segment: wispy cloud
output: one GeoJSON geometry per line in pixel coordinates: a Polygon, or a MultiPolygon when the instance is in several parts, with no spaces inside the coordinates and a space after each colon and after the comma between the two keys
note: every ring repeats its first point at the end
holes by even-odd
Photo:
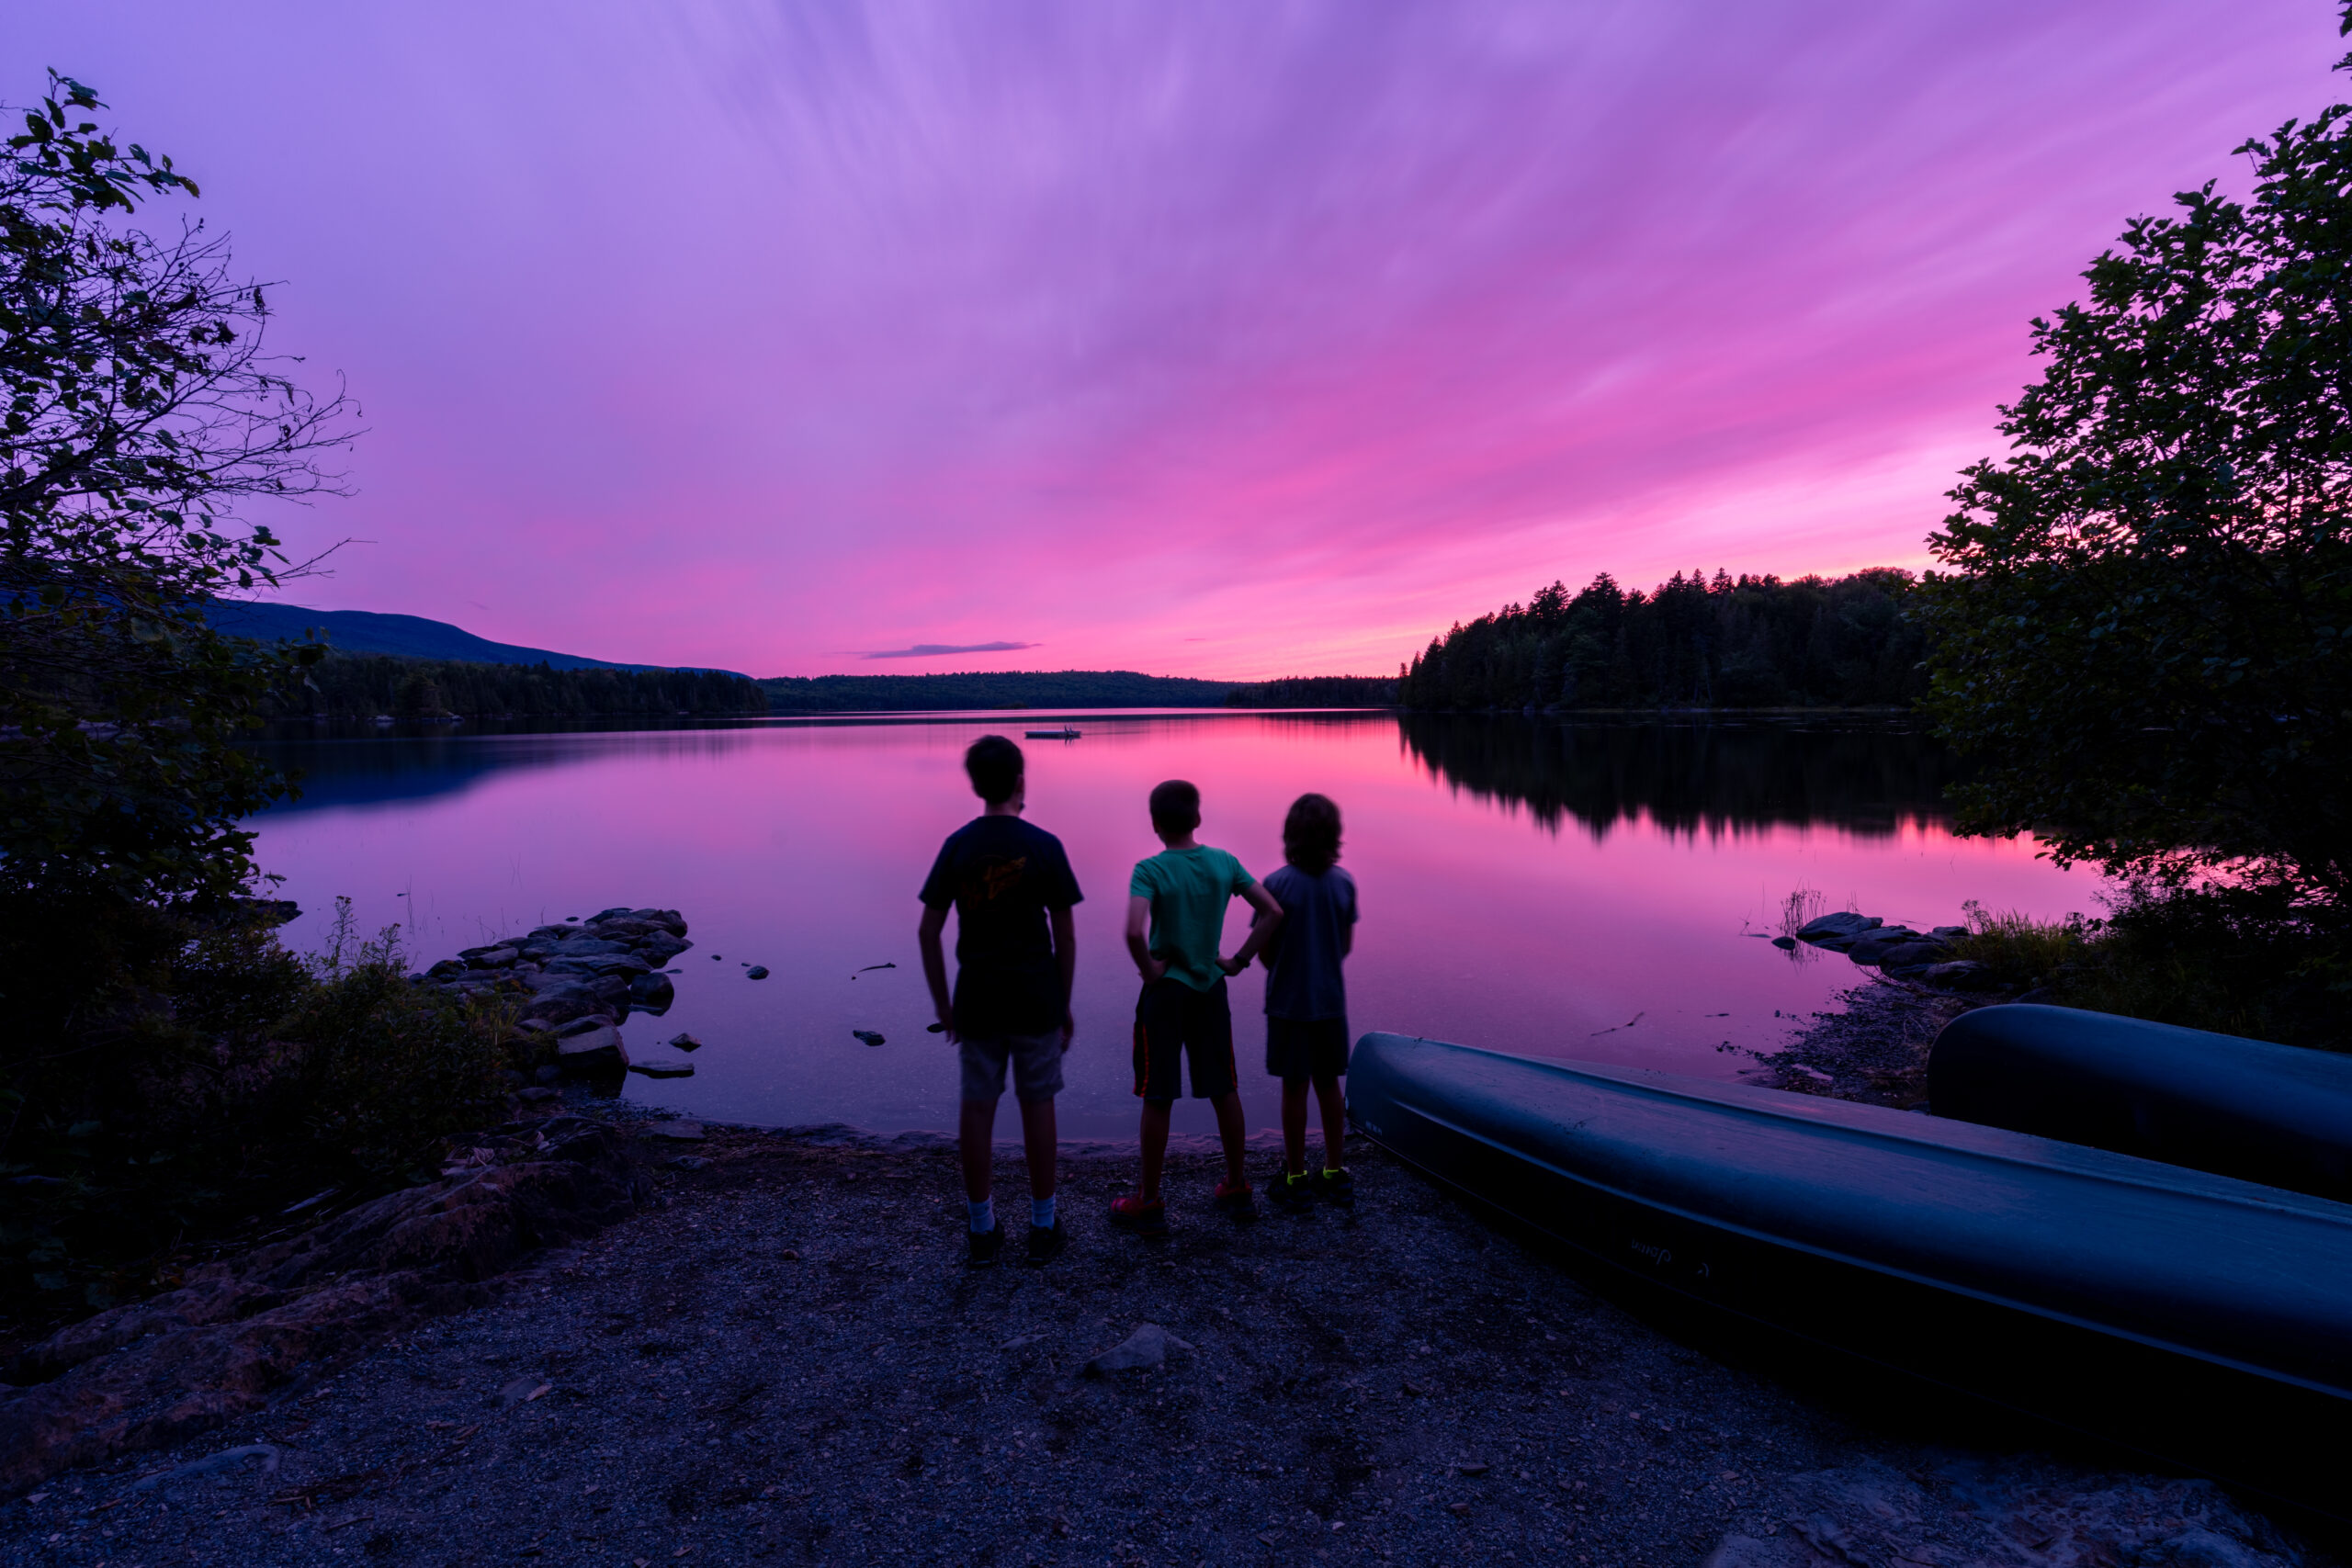
{"type": "Polygon", "coordinates": [[[877,660],[1017,651],[1042,646],[1038,643],[1019,641],[992,641],[972,645],[920,644],[905,649],[865,652],[860,657],[868,660],[877,660]]]}
{"type": "MultiPolygon", "coordinates": [[[[1019,654],[983,629],[1040,631],[1059,664],[1220,676],[1391,670],[1451,622],[1603,569],[1644,588],[1691,568],[1798,572],[1918,562],[1961,464],[2003,450],[1996,408],[2034,375],[2027,321],[2082,295],[2081,270],[2125,225],[2210,177],[2243,190],[2233,145],[2343,96],[2331,8],[2313,0],[1722,0],[1162,6],[1049,0],[986,7],[931,0],[302,7],[108,1],[6,8],[7,59],[70,62],[100,82],[126,136],[160,140],[206,185],[190,213],[233,231],[250,272],[294,280],[277,327],[318,384],[343,371],[370,415],[350,502],[267,519],[303,552],[356,536],[318,606],[458,618],[481,636],[616,660],[811,675],[865,661],[1019,654]],[[463,595],[526,581],[489,614],[463,595]],[[531,145],[526,159],[481,159],[484,141],[531,145]]],[[[0,95],[39,90],[17,62],[0,95]]]]}

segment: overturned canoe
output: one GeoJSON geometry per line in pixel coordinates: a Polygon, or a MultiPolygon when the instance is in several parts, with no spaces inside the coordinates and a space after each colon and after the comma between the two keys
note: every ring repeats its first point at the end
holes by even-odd
{"type": "Polygon", "coordinates": [[[1977,1009],[1952,1021],[1939,1035],[1928,1062],[1928,1100],[1937,1115],[2081,1144],[2344,1201],[2352,1201],[2352,1057],[2067,1008],[2015,1004],[1977,1009]]]}
{"type": "Polygon", "coordinates": [[[1539,1061],[1379,1032],[1357,1044],[1349,1079],[1351,1115],[1368,1137],[1412,1165],[1611,1267],[1685,1300],[2073,1426],[2278,1496],[2352,1517],[2342,1478],[2352,1446],[2352,1206],[2017,1133],[1824,1099],[1606,1066],[1539,1061]]]}

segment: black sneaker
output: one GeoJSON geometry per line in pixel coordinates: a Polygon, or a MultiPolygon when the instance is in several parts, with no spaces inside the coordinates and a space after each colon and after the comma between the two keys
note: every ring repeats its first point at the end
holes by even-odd
{"type": "Polygon", "coordinates": [[[1351,1176],[1345,1169],[1320,1171],[1312,1179],[1316,1191],[1327,1201],[1340,1207],[1352,1207],[1354,1200],[1354,1186],[1351,1176]]]}
{"type": "Polygon", "coordinates": [[[1288,1213],[1298,1213],[1310,1211],[1314,1202],[1312,1179],[1304,1173],[1294,1178],[1278,1169],[1269,1179],[1269,1197],[1275,1206],[1288,1213]]]}
{"type": "Polygon", "coordinates": [[[994,1266],[1002,1246],[1003,1235],[1002,1225],[992,1225],[987,1232],[967,1233],[969,1247],[967,1267],[976,1269],[994,1266]]]}
{"type": "Polygon", "coordinates": [[[1050,1227],[1042,1227],[1033,1224],[1028,1227],[1026,1262],[1029,1267],[1042,1267],[1062,1255],[1068,1246],[1067,1234],[1057,1217],[1050,1227]]]}

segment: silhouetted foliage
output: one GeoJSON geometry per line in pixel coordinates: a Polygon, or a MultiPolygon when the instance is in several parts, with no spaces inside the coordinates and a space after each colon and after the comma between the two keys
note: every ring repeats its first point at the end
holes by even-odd
{"type": "Polygon", "coordinates": [[[767,692],[772,710],[781,712],[919,711],[999,708],[1087,708],[1221,706],[1234,682],[1148,675],[1129,671],[1062,671],[911,675],[839,675],[767,678],[759,682],[767,692]]]}
{"type": "Polygon", "coordinates": [[[36,907],[22,899],[0,900],[0,951],[41,954],[40,984],[12,985],[7,1114],[1,1118],[0,1320],[43,1320],[145,1293],[188,1264],[183,1244],[215,1241],[326,1187],[356,1196],[421,1179],[433,1169],[437,1137],[504,1117],[503,1068],[525,1064],[504,1044],[511,1015],[492,1002],[461,1002],[410,980],[394,932],[360,942],[344,909],[324,953],[307,960],[283,948],[263,905],[155,908],[104,894],[74,893],[36,907]]]}
{"type": "Polygon", "coordinates": [[[2352,896],[2352,108],[2340,105],[2239,148],[2256,163],[2251,203],[2217,198],[2211,185],[2177,197],[2177,216],[2139,219],[2086,273],[2089,298],[2032,325],[2047,372],[2002,414],[2011,455],[1970,468],[1933,549],[1954,571],[1932,576],[1922,591],[1922,616],[1937,636],[1928,709],[1951,741],[1987,764],[1959,797],[1965,830],[2035,834],[2058,856],[2177,885],[2211,868],[2339,905],[2352,896]]]}
{"type": "Polygon", "coordinates": [[[1605,572],[1573,595],[1557,581],[1531,598],[1440,636],[1401,673],[1401,701],[1415,709],[1464,710],[1901,706],[1923,693],[1923,632],[1908,612],[1914,580],[1899,569],[1876,569],[1839,579],[1678,574],[1650,593],[1623,590],[1605,572]]]}
{"type": "Polygon", "coordinates": [[[0,157],[0,897],[51,897],[100,890],[132,900],[170,900],[232,893],[250,875],[249,838],[236,824],[282,790],[283,783],[234,742],[264,697],[319,650],[223,637],[206,626],[199,606],[217,592],[276,584],[286,564],[269,528],[238,514],[252,498],[294,498],[333,490],[319,457],[342,442],[343,399],[314,400],[264,352],[265,291],[232,274],[225,244],[193,226],[164,238],[122,224],[146,197],[197,193],[194,184],[136,143],[119,145],[83,116],[100,106],[87,86],[52,75],[51,90],[0,157]]]}
{"type": "Polygon", "coordinates": [[[1399,678],[1356,676],[1287,677],[1236,686],[1224,698],[1227,706],[1265,708],[1374,706],[1394,705],[1398,700],[1399,678]]]}
{"type": "Polygon", "coordinates": [[[287,691],[268,711],[272,718],[427,718],[450,715],[580,717],[616,716],[734,715],[764,712],[767,699],[759,683],[740,675],[705,671],[551,670],[548,667],[332,654],[311,670],[309,688],[287,691]]]}

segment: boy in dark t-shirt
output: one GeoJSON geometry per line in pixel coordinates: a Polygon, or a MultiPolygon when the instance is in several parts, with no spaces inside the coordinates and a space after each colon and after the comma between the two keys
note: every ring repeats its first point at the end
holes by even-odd
{"type": "Polygon", "coordinates": [[[1010,1064],[1020,1105],[1032,1193],[1027,1261],[1039,1266],[1059,1255],[1067,1243],[1054,1204],[1057,1125],[1053,1098],[1062,1088],[1061,1060],[1074,1032],[1069,1005],[1074,965],[1072,907],[1082,898],[1058,839],[1019,819],[1025,804],[1025,765],[1020,748],[1002,736],[989,735],[967,749],[964,766],[986,810],[946,840],[919,896],[925,908],[918,933],[924,970],[940,1024],[959,1053],[962,1082],[959,1143],[969,1213],[968,1264],[979,1268],[994,1262],[1002,1244],[990,1193],[994,1117],[1010,1064]],[[951,908],[958,915],[957,975],[951,999],[941,938],[951,908]]]}

